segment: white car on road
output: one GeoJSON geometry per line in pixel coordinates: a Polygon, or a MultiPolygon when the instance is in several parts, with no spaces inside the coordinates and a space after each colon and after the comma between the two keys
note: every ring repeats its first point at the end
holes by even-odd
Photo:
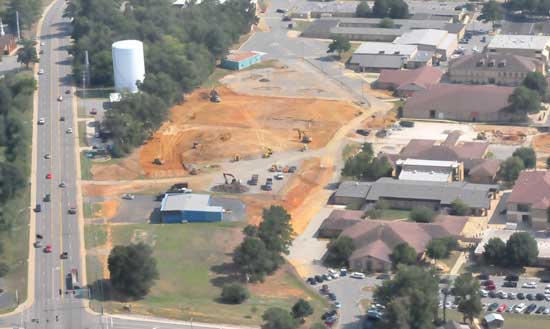
{"type": "Polygon", "coordinates": [[[44,74],[44,70],[43,69],[39,69],[38,74],[40,75],[44,74]]]}
{"type": "Polygon", "coordinates": [[[38,124],[40,125],[44,125],[45,124],[45,120],[42,116],[40,119],[39,117],[38,124]]]}
{"type": "Polygon", "coordinates": [[[66,131],[67,134],[72,134],[73,131],[72,128],[68,128],[66,131]]]}

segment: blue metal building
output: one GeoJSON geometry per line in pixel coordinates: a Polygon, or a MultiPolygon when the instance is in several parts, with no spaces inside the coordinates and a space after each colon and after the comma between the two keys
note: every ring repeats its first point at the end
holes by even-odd
{"type": "Polygon", "coordinates": [[[247,51],[245,52],[235,52],[231,53],[221,60],[221,67],[232,70],[240,70],[248,67],[257,63],[261,61],[261,56],[264,54],[257,52],[247,51]]]}
{"type": "Polygon", "coordinates": [[[167,193],[162,200],[160,212],[161,212],[161,223],[204,222],[218,222],[222,220],[224,211],[222,207],[210,205],[210,196],[205,194],[167,193]]]}

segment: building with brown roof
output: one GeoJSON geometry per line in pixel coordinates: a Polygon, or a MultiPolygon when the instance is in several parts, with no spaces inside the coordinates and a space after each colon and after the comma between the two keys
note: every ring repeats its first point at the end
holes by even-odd
{"type": "Polygon", "coordinates": [[[384,89],[393,91],[397,94],[395,95],[408,97],[418,91],[425,90],[436,84],[438,84],[444,72],[437,68],[430,66],[426,66],[411,70],[381,70],[378,80],[373,83],[373,88],[384,89]]]}
{"type": "Polygon", "coordinates": [[[506,202],[507,216],[508,221],[515,222],[524,222],[529,224],[535,229],[540,230],[548,228],[548,212],[550,208],[550,171],[523,171],[517,179],[511,194],[506,202]]]}
{"type": "Polygon", "coordinates": [[[488,184],[493,183],[500,165],[500,160],[484,159],[488,151],[489,143],[483,142],[459,142],[459,132],[451,132],[445,141],[439,143],[435,140],[412,139],[401,151],[397,158],[402,159],[418,159],[444,161],[457,161],[463,163],[464,176],[466,176],[468,181],[475,183],[488,184]]]}
{"type": "Polygon", "coordinates": [[[412,97],[408,98],[403,108],[402,115],[408,118],[449,120],[479,122],[509,122],[515,119],[511,112],[505,110],[509,104],[508,99],[515,89],[510,87],[487,85],[438,84],[426,90],[416,92],[412,97]]]}
{"type": "Polygon", "coordinates": [[[468,55],[457,58],[449,63],[448,75],[451,82],[458,83],[483,84],[492,84],[512,86],[520,85],[529,72],[534,72],[545,73],[544,63],[536,58],[526,57],[511,54],[489,53],[480,53],[478,54],[468,55]]]}
{"type": "Polygon", "coordinates": [[[459,238],[467,221],[467,217],[447,216],[438,216],[433,223],[418,223],[402,221],[367,220],[355,219],[352,225],[349,218],[343,217],[345,213],[338,213],[330,215],[321,226],[325,230],[341,231],[338,236],[347,236],[352,239],[356,248],[349,260],[351,268],[356,271],[385,271],[391,268],[390,255],[397,244],[406,242],[417,251],[418,255],[422,255],[428,243],[433,239],[453,236],[459,238]],[[345,224],[339,223],[340,219],[345,224]]]}
{"type": "Polygon", "coordinates": [[[0,50],[3,54],[7,55],[13,52],[17,47],[16,39],[14,35],[11,35],[7,34],[9,35],[4,35],[0,36],[0,50]]]}

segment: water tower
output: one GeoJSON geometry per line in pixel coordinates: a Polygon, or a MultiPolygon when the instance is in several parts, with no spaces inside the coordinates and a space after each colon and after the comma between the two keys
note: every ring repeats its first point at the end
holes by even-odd
{"type": "Polygon", "coordinates": [[[136,83],[138,81],[142,82],[144,78],[145,74],[143,47],[143,42],[136,40],[123,40],[112,43],[112,52],[114,76],[115,88],[118,92],[130,92],[134,93],[138,91],[136,83]]]}

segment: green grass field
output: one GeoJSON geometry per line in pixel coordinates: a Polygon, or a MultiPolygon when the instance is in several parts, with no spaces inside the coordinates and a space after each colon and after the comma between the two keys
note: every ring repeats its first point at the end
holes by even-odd
{"type": "Polygon", "coordinates": [[[79,142],[79,145],[82,147],[88,146],[87,142],[86,133],[86,122],[82,121],[78,123],[79,142]]]}
{"type": "MultiPolygon", "coordinates": [[[[504,328],[518,328],[541,329],[548,329],[550,326],[550,320],[548,315],[536,315],[502,313],[502,315],[504,318],[504,328]]],[[[462,314],[455,310],[446,310],[447,319],[458,321],[462,321],[462,314]]],[[[441,317],[442,317],[442,310],[438,310],[441,317]]]]}
{"type": "Polygon", "coordinates": [[[390,209],[385,209],[382,211],[382,215],[380,219],[392,220],[399,219],[407,219],[409,215],[410,211],[406,210],[390,209]]]}
{"type": "Polygon", "coordinates": [[[86,157],[86,151],[82,151],[80,154],[81,166],[81,178],[84,180],[91,180],[92,178],[91,170],[92,162],[89,158],[86,157]]]}
{"type": "MultiPolygon", "coordinates": [[[[252,297],[241,305],[228,305],[217,302],[223,284],[236,280],[230,270],[231,252],[241,239],[242,223],[211,223],[209,224],[160,225],[139,224],[112,226],[113,246],[132,242],[143,241],[153,246],[160,274],[160,278],[148,296],[142,300],[132,303],[133,313],[145,313],[182,319],[222,323],[231,323],[249,325],[261,323],[261,316],[268,307],[277,306],[288,309],[301,297],[310,301],[317,312],[311,319],[318,319],[326,304],[323,298],[311,290],[289,270],[281,271],[273,277],[269,277],[263,285],[249,285],[252,297]]],[[[123,304],[115,302],[105,302],[104,307],[110,312],[119,312],[123,304]]],[[[100,271],[96,269],[89,269],[89,282],[94,281],[100,271]]],[[[102,230],[97,226],[87,225],[86,230],[102,230]]],[[[98,234],[93,232],[86,235],[91,236],[98,234]]],[[[97,309],[97,302],[92,305],[97,309]]]]}
{"type": "Polygon", "coordinates": [[[104,245],[107,240],[107,232],[105,226],[97,224],[90,224],[86,226],[85,235],[85,246],[89,249],[104,245]]]}

